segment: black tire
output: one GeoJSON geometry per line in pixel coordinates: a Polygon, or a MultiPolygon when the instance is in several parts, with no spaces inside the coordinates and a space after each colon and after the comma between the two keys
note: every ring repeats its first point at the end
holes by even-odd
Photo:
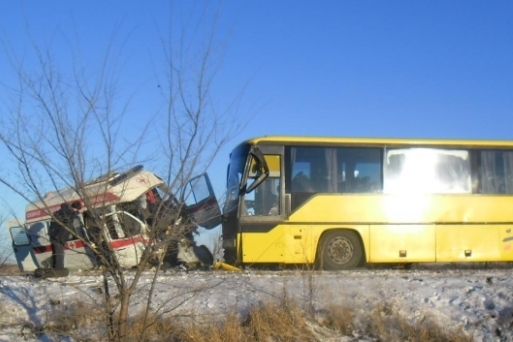
{"type": "Polygon", "coordinates": [[[34,271],[35,278],[40,278],[47,279],[49,278],[66,277],[69,275],[69,271],[67,268],[59,269],[51,269],[53,268],[43,269],[39,268],[34,271]]]}
{"type": "Polygon", "coordinates": [[[204,245],[199,245],[201,246],[194,246],[193,249],[194,253],[203,266],[212,266],[213,264],[214,259],[212,254],[208,248],[204,245]]]}
{"type": "Polygon", "coordinates": [[[325,270],[346,270],[356,268],[360,263],[362,259],[363,253],[362,245],[358,236],[355,232],[346,230],[334,230],[326,233],[321,237],[318,248],[317,262],[320,267],[325,270]]]}

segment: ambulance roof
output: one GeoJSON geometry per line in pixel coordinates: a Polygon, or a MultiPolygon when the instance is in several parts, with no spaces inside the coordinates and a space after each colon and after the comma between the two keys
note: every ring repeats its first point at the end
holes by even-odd
{"type": "Polygon", "coordinates": [[[95,207],[101,207],[112,204],[134,201],[150,189],[160,186],[164,184],[163,180],[151,172],[142,169],[142,166],[137,166],[124,173],[107,175],[93,180],[89,182],[84,186],[79,189],[67,188],[46,194],[44,198],[33,202],[27,205],[26,210],[26,222],[30,223],[50,218],[50,213],[59,209],[63,203],[70,203],[77,200],[90,203],[95,207]],[[83,197],[76,190],[83,191],[83,197]]]}

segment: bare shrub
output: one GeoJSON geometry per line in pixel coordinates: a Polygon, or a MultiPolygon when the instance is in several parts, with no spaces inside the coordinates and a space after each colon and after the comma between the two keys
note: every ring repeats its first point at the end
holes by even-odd
{"type": "Polygon", "coordinates": [[[322,311],[322,315],[318,315],[317,321],[320,325],[324,326],[341,334],[342,336],[351,335],[355,329],[354,321],[355,317],[354,308],[353,309],[346,306],[338,305],[339,306],[331,305],[328,310],[322,311]]]}
{"type": "Polygon", "coordinates": [[[41,331],[50,336],[66,336],[78,341],[91,341],[100,339],[105,333],[104,322],[106,317],[101,307],[79,300],[64,303],[57,299],[49,299],[49,304],[51,308],[46,315],[45,322],[41,331]]]}
{"type": "MultiPolygon", "coordinates": [[[[314,341],[335,340],[341,337],[359,338],[364,337],[382,341],[395,341],[424,342],[428,341],[447,342],[470,342],[474,340],[460,330],[452,330],[440,326],[433,317],[426,317],[422,321],[414,323],[394,312],[391,305],[384,302],[379,304],[374,310],[365,311],[360,307],[339,306],[333,305],[322,311],[322,318],[319,312],[315,321],[292,299],[286,296],[282,302],[267,302],[254,306],[244,317],[235,311],[226,313],[223,319],[213,316],[211,321],[199,320],[193,315],[176,315],[171,312],[165,315],[155,313],[148,315],[147,311],[143,310],[129,318],[126,341],[162,342],[225,342],[280,341],[314,341]],[[361,322],[365,322],[363,329],[361,322]]],[[[100,307],[79,300],[63,304],[59,299],[48,299],[51,308],[48,312],[43,326],[39,327],[29,324],[22,326],[26,336],[38,336],[45,335],[56,340],[68,338],[77,341],[99,341],[108,340],[104,325],[100,322],[107,318],[100,307]]],[[[6,313],[0,307],[0,314],[6,313]]]]}
{"type": "MultiPolygon", "coordinates": [[[[125,341],[130,320],[129,309],[133,294],[140,289],[139,281],[146,265],[159,250],[168,251],[197,227],[190,220],[182,219],[183,202],[176,201],[175,194],[180,194],[192,177],[206,170],[216,155],[237,130],[240,94],[234,94],[233,101],[218,108],[213,89],[223,56],[223,40],[217,28],[221,7],[206,5],[205,11],[193,11],[190,26],[178,24],[176,35],[166,36],[160,34],[162,58],[153,63],[161,101],[156,112],[149,115],[139,115],[137,128],[130,124],[129,106],[133,95],[121,92],[123,78],[121,68],[124,51],[116,49],[116,31],[112,34],[101,60],[84,62],[77,58],[80,47],[70,46],[69,56],[57,58],[65,49],[52,50],[52,45],[32,40],[26,55],[36,62],[29,68],[7,43],[4,48],[17,78],[15,84],[3,85],[1,123],[4,128],[0,134],[0,144],[7,152],[13,171],[0,175],[0,182],[20,197],[58,220],[52,212],[49,199],[59,197],[65,202],[62,192],[76,193],[91,216],[91,226],[100,231],[94,244],[83,236],[77,237],[83,244],[91,249],[96,260],[102,267],[104,305],[101,317],[110,341],[125,341]],[[148,223],[147,243],[138,254],[139,265],[134,269],[133,276],[126,276],[122,253],[116,254],[109,242],[106,215],[95,209],[112,204],[104,197],[108,182],[93,191],[87,184],[92,179],[104,179],[143,162],[151,167],[166,184],[161,201],[153,216],[164,220],[155,219],[148,223]],[[141,148],[152,146],[149,155],[142,155],[141,148]],[[60,65],[59,60],[66,60],[65,65],[60,65]],[[172,211],[167,207],[176,204],[172,211]]],[[[67,310],[50,329],[57,331],[70,329],[79,323],[66,318],[67,310]]],[[[145,301],[147,311],[142,321],[152,325],[150,312],[156,274],[145,301]]],[[[161,253],[157,259],[158,270],[166,253],[161,253]]],[[[73,43],[72,38],[64,36],[64,41],[73,43]]],[[[68,227],[68,232],[73,235],[77,233],[68,227]]]]}
{"type": "Polygon", "coordinates": [[[180,333],[183,329],[176,319],[172,317],[152,316],[146,317],[147,313],[142,312],[130,318],[129,328],[127,334],[127,341],[173,341],[180,336],[180,333]]]}
{"type": "MultiPolygon", "coordinates": [[[[10,262],[10,258],[13,253],[13,251],[9,243],[9,239],[3,239],[0,233],[0,274],[11,274],[13,267],[12,263],[10,262]]],[[[5,218],[0,213],[0,230],[6,223],[5,218]]]]}
{"type": "MultiPolygon", "coordinates": [[[[297,304],[291,302],[284,306],[274,303],[265,303],[254,308],[242,319],[235,313],[228,314],[224,320],[220,323],[200,324],[193,320],[189,320],[181,325],[176,325],[176,319],[168,318],[163,322],[153,322],[152,329],[144,335],[150,341],[179,341],[202,342],[277,341],[316,341],[315,337],[297,304]]],[[[137,337],[138,323],[133,323],[130,328],[135,330],[129,336],[137,337]]]]}
{"type": "Polygon", "coordinates": [[[444,327],[439,324],[434,317],[426,316],[418,322],[414,323],[409,322],[408,319],[398,314],[390,303],[382,302],[377,305],[375,309],[362,316],[362,312],[361,308],[350,308],[346,306],[332,306],[321,322],[322,325],[335,330],[345,336],[355,334],[357,330],[355,322],[355,318],[359,315],[359,319],[367,323],[363,331],[358,331],[357,334],[369,336],[385,341],[399,341],[422,342],[426,341],[441,342],[469,342],[473,341],[472,337],[468,336],[460,329],[455,330],[444,327]]]}
{"type": "Polygon", "coordinates": [[[13,275],[18,275],[21,273],[17,265],[7,262],[0,265],[0,275],[6,276],[13,275]]]}
{"type": "Polygon", "coordinates": [[[314,336],[305,321],[304,314],[296,303],[292,301],[287,301],[284,306],[270,303],[263,304],[263,305],[252,310],[243,323],[247,327],[248,335],[253,337],[253,340],[261,341],[270,340],[305,341],[310,341],[315,340],[314,336]]]}

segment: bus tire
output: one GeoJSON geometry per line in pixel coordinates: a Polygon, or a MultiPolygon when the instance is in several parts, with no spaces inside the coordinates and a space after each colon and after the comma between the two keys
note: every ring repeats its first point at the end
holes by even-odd
{"type": "Polygon", "coordinates": [[[319,267],[325,270],[343,270],[352,269],[358,266],[362,260],[363,252],[360,240],[358,236],[355,232],[347,230],[332,230],[334,231],[329,231],[322,235],[319,243],[317,259],[319,267]]]}
{"type": "Polygon", "coordinates": [[[207,267],[212,266],[213,264],[214,259],[212,254],[208,248],[204,245],[199,245],[201,246],[193,246],[193,250],[196,256],[202,265],[202,266],[207,267]]]}

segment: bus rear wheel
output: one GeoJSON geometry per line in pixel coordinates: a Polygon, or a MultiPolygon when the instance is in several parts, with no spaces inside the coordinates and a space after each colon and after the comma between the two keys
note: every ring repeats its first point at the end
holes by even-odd
{"type": "Polygon", "coordinates": [[[356,233],[346,230],[336,230],[325,233],[320,240],[317,259],[319,265],[322,269],[329,270],[343,270],[352,269],[358,266],[362,258],[363,253],[360,241],[356,233]]]}

